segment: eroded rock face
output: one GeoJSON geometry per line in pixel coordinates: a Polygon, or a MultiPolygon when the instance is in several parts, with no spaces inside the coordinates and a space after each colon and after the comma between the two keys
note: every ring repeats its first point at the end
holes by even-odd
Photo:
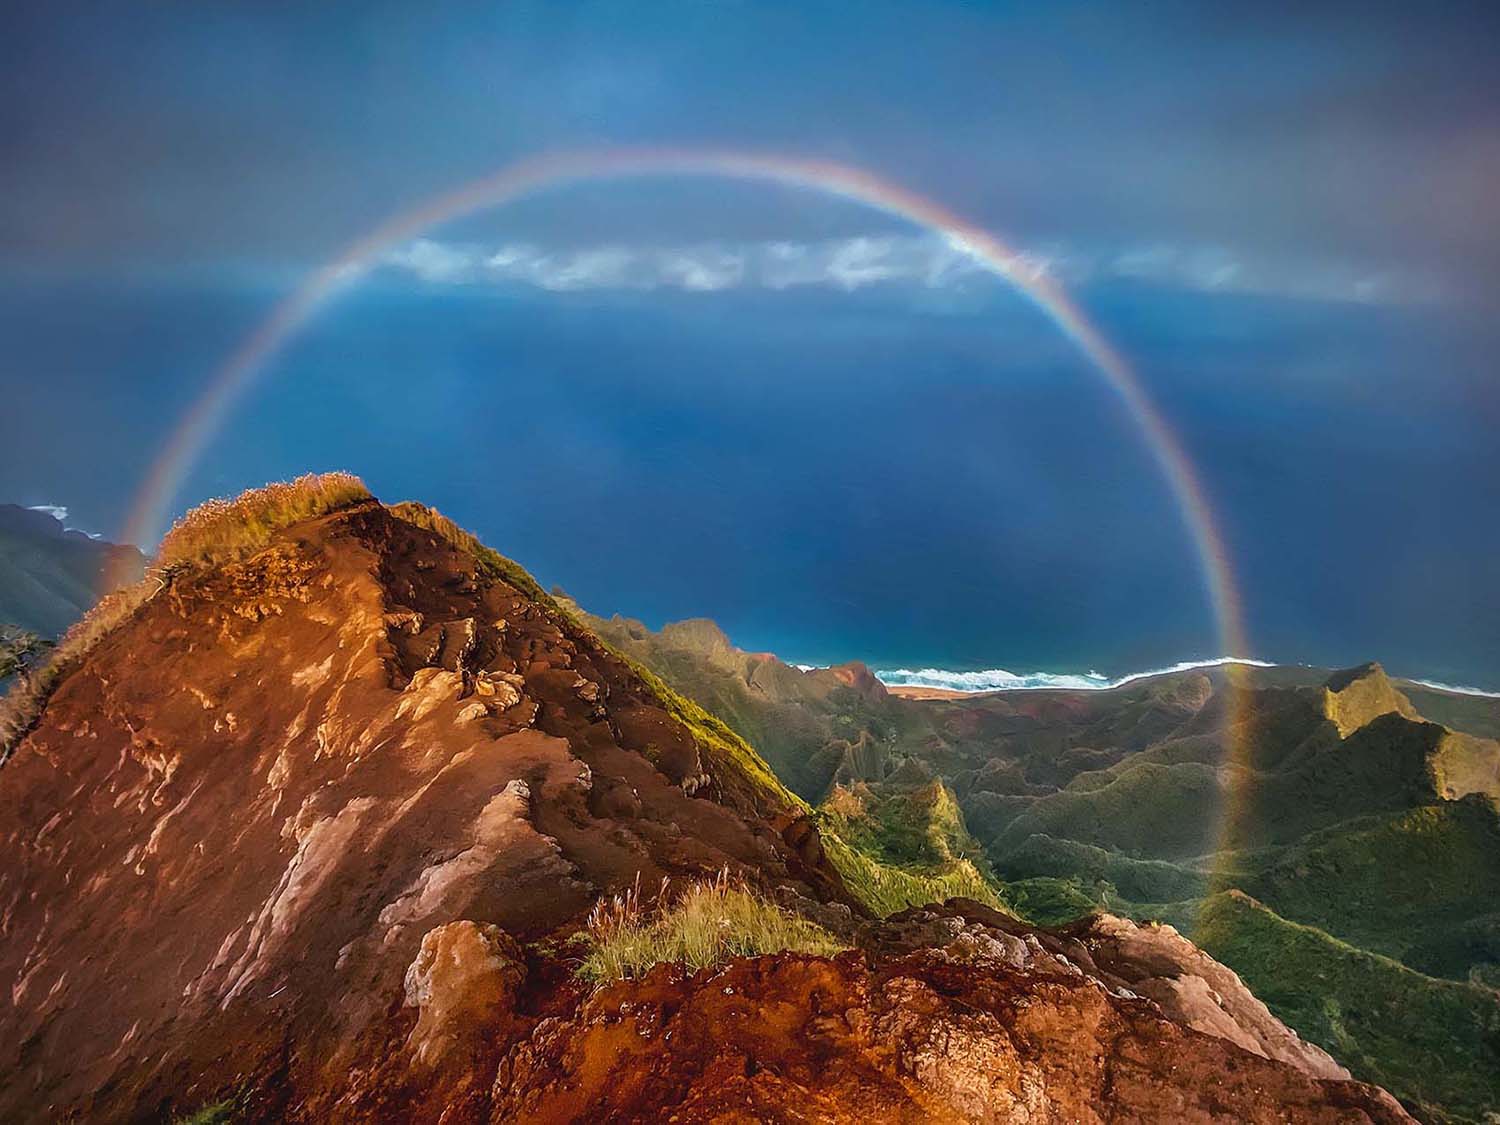
{"type": "Polygon", "coordinates": [[[1091,980],[1119,999],[1150,999],[1173,1023],[1224,1040],[1254,1055],[1284,1063],[1316,1079],[1350,1080],[1350,1073],[1319,1047],[1306,1042],[1272,1015],[1233,971],[1204,953],[1170,926],[1141,924],[1103,913],[1054,930],[1034,928],[973,901],[955,900],[948,903],[909,911],[863,927],[860,944],[868,950],[914,950],[942,946],[948,954],[985,968],[1003,967],[1055,977],[1091,980]]]}
{"type": "Polygon", "coordinates": [[[1113,993],[1101,983],[1038,952],[1026,967],[976,959],[963,950],[931,947],[891,958],[848,953],[833,959],[786,955],[738,961],[722,970],[690,976],[664,965],[641,981],[604,988],[568,1017],[543,1021],[507,1054],[492,1089],[491,1120],[536,1122],[668,1120],[680,1121],[961,1122],[1395,1122],[1411,1120],[1387,1094],[1343,1079],[1323,1078],[1173,1022],[1151,1001],[1113,993]]]}
{"type": "Polygon", "coordinates": [[[405,1005],[418,1009],[418,1020],[406,1043],[419,1063],[436,1063],[466,1037],[504,1025],[513,1014],[517,994],[527,973],[522,949],[508,933],[494,925],[464,920],[441,925],[425,934],[417,956],[405,973],[405,1005]]]}
{"type": "Polygon", "coordinates": [[[1064,931],[1087,948],[1095,975],[1107,982],[1118,981],[1133,992],[1156,1002],[1170,1018],[1192,1029],[1223,1038],[1252,1053],[1290,1064],[1318,1079],[1347,1080],[1351,1074],[1322,1049],[1301,1039],[1271,1014],[1232,970],[1211,958],[1169,926],[1144,926],[1110,915],[1098,915],[1064,931]]]}

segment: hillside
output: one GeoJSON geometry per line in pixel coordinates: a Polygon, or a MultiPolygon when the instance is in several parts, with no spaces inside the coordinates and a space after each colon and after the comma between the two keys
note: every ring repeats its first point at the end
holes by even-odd
{"type": "Polygon", "coordinates": [[[63,522],[48,512],[0,503],[0,622],[49,637],[59,636],[91,607],[110,582],[124,583],[139,580],[146,561],[136,548],[96,540],[78,531],[65,530],[63,522]]]}
{"type": "MultiPolygon", "coordinates": [[[[891,871],[869,840],[840,840],[726,727],[600,642],[518,568],[420,505],[382,506],[354,483],[323,478],[204,510],[164,544],[165,581],[120,604],[58,672],[0,772],[6,866],[0,870],[0,972],[13,983],[0,1016],[0,1116],[8,1121],[167,1120],[190,1114],[255,1121],[840,1120],[1202,1115],[1239,1120],[1406,1120],[1396,1103],[1287,1030],[1230,974],[1168,929],[1106,918],[1052,933],[970,900],[884,914],[868,891],[891,871]],[[693,970],[667,960],[597,984],[579,975],[591,953],[683,921],[673,911],[703,885],[729,887],[748,904],[745,928],[693,970]]],[[[947,829],[928,841],[946,850],[970,848],[946,789],[929,786],[920,805],[947,829]]]]}
{"type": "Polygon", "coordinates": [[[1495,908],[1500,890],[1500,745],[1493,740],[1495,701],[1397,683],[1374,664],[1335,673],[1296,668],[1246,670],[1249,695],[1237,734],[1244,755],[1228,760],[1224,672],[1205,669],[1142,680],[1111,691],[999,692],[965,697],[823,690],[832,672],[806,673],[737,651],[703,625],[654,633],[618,619],[601,625],[687,693],[713,701],[742,732],[755,730],[777,768],[814,786],[803,795],[860,815],[836,822],[895,863],[921,864],[948,822],[979,847],[971,856],[1009,908],[1041,924],[1060,924],[1100,909],[1173,921],[1249,979],[1278,1015],[1371,1081],[1387,1083],[1430,1120],[1477,1120],[1500,1105],[1500,929],[1495,908]],[[942,801],[890,800],[917,791],[952,793],[953,809],[914,823],[913,808],[946,809],[942,801]],[[1364,1015],[1370,979],[1386,980],[1384,1016],[1364,1015]],[[1253,897],[1255,911],[1223,905],[1230,887],[1253,897]],[[1424,717],[1414,699],[1468,728],[1454,729],[1424,717]]]}

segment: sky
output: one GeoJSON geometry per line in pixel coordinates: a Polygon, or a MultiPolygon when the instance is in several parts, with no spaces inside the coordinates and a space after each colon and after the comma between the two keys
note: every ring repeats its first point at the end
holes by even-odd
{"type": "MultiPolygon", "coordinates": [[[[1377,658],[1401,673],[1500,689],[1500,454],[1496,450],[1500,340],[1500,69],[1492,64],[1500,17],[1482,5],[747,3],[40,4],[7,16],[0,74],[0,500],[66,506],[76,526],[118,536],[152,459],[228,355],[301,280],[387,216],[530,155],[598,146],[670,146],[783,154],[855,165],[931,198],[1017,247],[1014,270],[1061,282],[1132,365],[1198,469],[1236,573],[1252,656],[1327,665],[1377,658]]],[[[404,239],[270,361],[183,482],[173,507],[308,469],[350,467],[385,497],[428,499],[595,610],[663,620],[712,615],[743,645],[811,663],[860,657],[878,666],[1124,673],[1222,653],[1191,542],[1165,483],[1120,403],[1051,322],[932,233],[846,201],[791,187],[651,177],[571,186],[404,239]]]]}

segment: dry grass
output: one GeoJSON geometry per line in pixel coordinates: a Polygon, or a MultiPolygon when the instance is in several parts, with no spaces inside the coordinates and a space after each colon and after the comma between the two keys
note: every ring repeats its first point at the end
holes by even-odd
{"type": "Polygon", "coordinates": [[[585,936],[590,948],[579,971],[582,977],[598,983],[639,977],[661,962],[680,962],[695,970],[714,966],[736,956],[757,956],[787,951],[829,956],[845,948],[834,936],[818,926],[768,902],[723,870],[714,880],[694,884],[668,905],[665,879],[654,907],[644,903],[638,885],[624,894],[599,902],[590,916],[585,936]]]}
{"type": "Polygon", "coordinates": [[[231,499],[212,499],[184,514],[164,537],[155,563],[160,568],[220,562],[266,545],[277,531],[304,520],[371,499],[372,495],[359,478],[345,471],[320,474],[306,474],[288,482],[279,482],[248,490],[231,499]]]}

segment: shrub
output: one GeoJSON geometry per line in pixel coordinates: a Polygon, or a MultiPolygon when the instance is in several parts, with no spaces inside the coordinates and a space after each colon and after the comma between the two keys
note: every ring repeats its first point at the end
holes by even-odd
{"type": "Polygon", "coordinates": [[[182,516],[164,537],[155,562],[159,568],[219,562],[266,545],[277,531],[304,520],[372,499],[372,495],[359,478],[345,471],[320,474],[306,474],[288,482],[278,482],[245,491],[232,499],[219,498],[205,502],[182,516]]]}
{"type": "Polygon", "coordinates": [[[726,869],[711,881],[694,884],[669,905],[665,903],[667,885],[665,879],[655,907],[644,905],[638,885],[629,892],[599,901],[590,916],[584,936],[589,948],[578,973],[597,983],[640,977],[659,962],[680,962],[695,970],[710,967],[737,956],[757,956],[786,951],[828,956],[845,948],[830,932],[766,901],[741,881],[731,879],[726,869]]]}

